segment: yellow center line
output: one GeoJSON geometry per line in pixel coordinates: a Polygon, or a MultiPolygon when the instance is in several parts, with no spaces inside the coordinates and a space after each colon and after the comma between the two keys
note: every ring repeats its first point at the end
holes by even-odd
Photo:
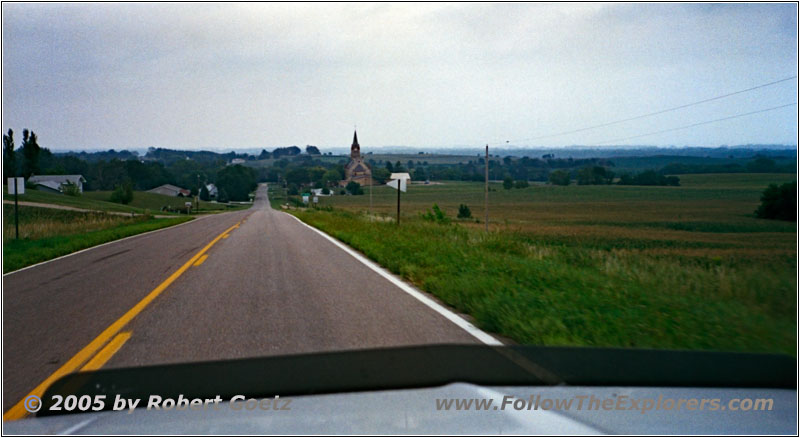
{"type": "Polygon", "coordinates": [[[192,265],[195,266],[199,266],[208,258],[208,254],[204,254],[192,265]]]}
{"type": "MultiPolygon", "coordinates": [[[[222,238],[225,234],[238,227],[239,222],[226,230],[216,237],[158,286],[134,306],[87,345],[31,391],[26,397],[30,395],[42,396],[47,387],[59,378],[76,370],[103,346],[127,324],[134,318],[151,302],[179,277],[204,253],[222,238]]],[[[3,421],[20,419],[27,415],[24,405],[25,397],[3,414],[3,421]]]]}
{"type": "Polygon", "coordinates": [[[223,239],[227,239],[229,236],[229,234],[226,234],[222,236],[223,239]]]}
{"type": "Polygon", "coordinates": [[[88,362],[81,368],[81,371],[93,371],[101,368],[123,345],[131,336],[131,332],[121,332],[115,337],[88,362]]]}

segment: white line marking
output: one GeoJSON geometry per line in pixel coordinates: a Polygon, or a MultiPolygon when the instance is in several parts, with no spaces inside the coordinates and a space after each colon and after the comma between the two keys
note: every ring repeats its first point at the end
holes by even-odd
{"type": "Polygon", "coordinates": [[[352,256],[357,260],[371,269],[404,291],[461,328],[485,344],[496,346],[502,346],[504,344],[454,313],[450,310],[426,296],[423,292],[391,273],[387,270],[374,262],[366,258],[338,240],[318,229],[307,224],[295,216],[287,213],[291,217],[295,219],[303,225],[316,232],[352,256]]]}
{"type": "Polygon", "coordinates": [[[59,435],[70,435],[76,432],[91,423],[96,421],[100,417],[96,416],[92,416],[94,417],[89,418],[74,425],[56,433],[59,435]]]}
{"type": "Polygon", "coordinates": [[[10,275],[42,265],[75,255],[104,246],[120,242],[126,240],[143,236],[153,233],[175,228],[189,223],[193,223],[204,218],[213,217],[210,215],[206,215],[198,218],[170,226],[161,228],[143,233],[133,235],[93,246],[74,252],[38,263],[33,265],[27,266],[11,272],[3,274],[3,277],[10,275]]]}

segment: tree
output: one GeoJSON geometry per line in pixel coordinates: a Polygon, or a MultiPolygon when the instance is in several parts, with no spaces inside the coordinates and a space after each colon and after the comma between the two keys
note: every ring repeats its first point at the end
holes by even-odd
{"type": "Polygon", "coordinates": [[[471,211],[468,206],[464,204],[460,204],[457,217],[461,219],[471,218],[471,211]]]}
{"type": "Polygon", "coordinates": [[[114,189],[111,195],[110,200],[112,202],[124,204],[128,204],[132,201],[134,196],[133,191],[133,184],[129,181],[117,185],[114,189]]]}
{"type": "Polygon", "coordinates": [[[390,177],[390,172],[388,169],[384,168],[378,168],[376,169],[375,169],[372,175],[373,179],[377,182],[381,184],[385,183],[390,177]]]}
{"type": "Polygon", "coordinates": [[[5,184],[8,178],[16,176],[16,157],[14,147],[13,130],[9,129],[7,135],[3,135],[3,183],[5,184]]]}
{"type": "Polygon", "coordinates": [[[797,215],[797,196],[796,192],[797,188],[796,182],[782,184],[780,187],[775,184],[770,184],[763,192],[761,198],[761,204],[755,212],[757,217],[767,219],[775,219],[789,221],[796,221],[797,215]]]}
{"type": "Polygon", "coordinates": [[[308,183],[311,179],[309,175],[308,169],[303,167],[297,167],[299,168],[294,168],[288,171],[285,177],[287,182],[296,184],[300,185],[308,183]]]}
{"type": "Polygon", "coordinates": [[[199,196],[202,201],[209,201],[210,199],[210,194],[206,185],[207,184],[202,184],[200,191],[199,196]]]}
{"type": "Polygon", "coordinates": [[[562,170],[556,170],[551,172],[548,179],[551,184],[557,185],[566,186],[570,184],[570,176],[568,171],[562,170]]]}
{"type": "Polygon", "coordinates": [[[321,153],[319,149],[315,146],[311,145],[307,145],[306,148],[306,153],[309,155],[321,155],[321,153]]]}
{"type": "Polygon", "coordinates": [[[359,183],[355,182],[356,181],[352,181],[348,182],[345,188],[347,191],[353,195],[363,195],[363,191],[359,183]]]}
{"type": "Polygon", "coordinates": [[[579,185],[594,185],[609,184],[613,178],[613,173],[606,170],[606,168],[602,166],[591,166],[583,168],[578,171],[577,178],[579,185]]]}
{"type": "Polygon", "coordinates": [[[329,169],[323,174],[322,178],[323,186],[325,187],[332,186],[336,186],[343,178],[339,171],[336,169],[329,169]]]}
{"type": "Polygon", "coordinates": [[[777,171],[777,167],[774,160],[761,156],[760,156],[747,163],[746,167],[749,172],[756,173],[769,173],[777,171]]]}
{"type": "Polygon", "coordinates": [[[233,201],[248,201],[250,192],[254,190],[257,184],[255,171],[252,168],[239,165],[232,166],[227,166],[218,172],[216,185],[220,190],[224,189],[228,198],[233,201]]]}
{"type": "Polygon", "coordinates": [[[416,167],[413,172],[413,176],[414,180],[420,181],[424,181],[428,179],[424,167],[416,167]]]}
{"type": "Polygon", "coordinates": [[[386,171],[387,169],[390,173],[393,172],[394,172],[394,167],[391,162],[387,160],[386,163],[386,171]]]}
{"type": "Polygon", "coordinates": [[[23,175],[27,178],[34,174],[38,174],[40,170],[39,165],[39,158],[41,150],[40,146],[38,144],[38,139],[35,133],[24,128],[23,133],[22,155],[23,153],[23,175]]]}
{"type": "Polygon", "coordinates": [[[504,189],[509,190],[513,187],[514,183],[514,182],[511,176],[506,176],[503,181],[503,185],[504,189]]]}
{"type": "Polygon", "coordinates": [[[225,189],[223,188],[218,188],[218,190],[217,201],[223,203],[227,203],[229,202],[229,198],[227,193],[225,189]]]}

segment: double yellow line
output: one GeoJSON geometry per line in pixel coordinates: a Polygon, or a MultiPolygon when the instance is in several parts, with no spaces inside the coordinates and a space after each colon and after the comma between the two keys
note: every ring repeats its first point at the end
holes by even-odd
{"type": "Polygon", "coordinates": [[[28,413],[25,409],[24,404],[25,398],[31,395],[35,395],[41,398],[45,390],[55,381],[61,377],[77,370],[85,363],[86,365],[80,370],[85,371],[99,369],[115,353],[120,349],[130,336],[130,332],[119,333],[121,329],[133,319],[148,305],[200,258],[208,250],[228,233],[239,226],[242,222],[238,222],[220,234],[128,311],[70,359],[57,370],[43,381],[19,402],[3,414],[3,421],[15,420],[25,417],[28,413]],[[99,350],[101,350],[93,359],[92,356],[99,350]]]}

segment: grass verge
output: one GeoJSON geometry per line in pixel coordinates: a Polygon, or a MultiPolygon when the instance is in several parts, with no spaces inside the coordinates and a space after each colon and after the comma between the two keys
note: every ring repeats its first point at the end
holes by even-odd
{"type": "Polygon", "coordinates": [[[795,353],[795,257],[784,254],[755,259],[724,244],[709,242],[702,252],[680,249],[677,253],[655,251],[651,244],[639,248],[635,239],[620,246],[617,237],[603,244],[601,235],[583,245],[584,240],[505,229],[488,234],[460,224],[441,225],[416,219],[407,220],[401,227],[385,222],[368,220],[364,215],[343,211],[299,210],[291,212],[303,220],[357,249],[386,268],[412,282],[454,308],[474,317],[478,326],[525,344],[685,349],[795,353]]]}
{"type": "Polygon", "coordinates": [[[156,219],[145,216],[129,217],[99,213],[80,212],[31,207],[20,207],[20,240],[14,240],[14,219],[13,206],[4,205],[4,215],[3,272],[5,273],[103,243],[185,222],[193,218],[185,216],[172,218],[156,219]]]}

